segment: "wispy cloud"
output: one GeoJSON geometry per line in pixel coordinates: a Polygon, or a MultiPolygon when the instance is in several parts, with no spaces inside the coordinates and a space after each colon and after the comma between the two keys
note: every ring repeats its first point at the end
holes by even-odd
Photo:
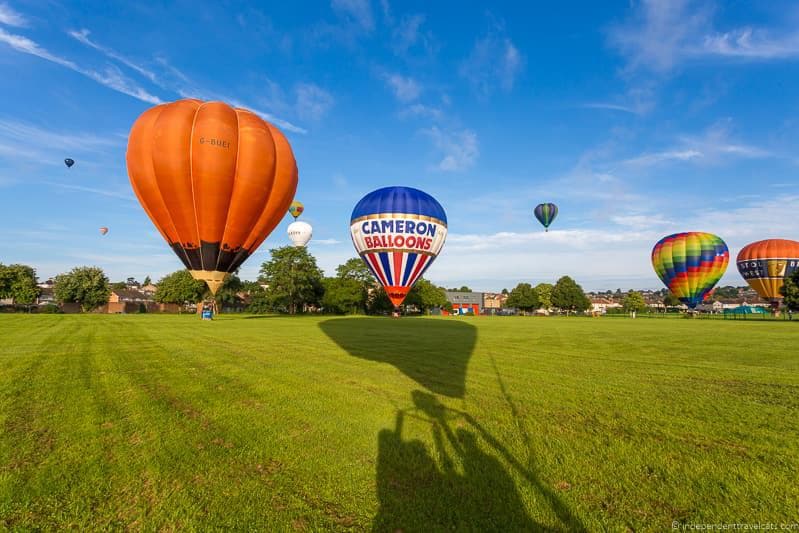
{"type": "Polygon", "coordinates": [[[469,56],[462,63],[459,70],[460,75],[469,81],[478,92],[483,95],[489,95],[497,85],[506,92],[513,88],[516,78],[524,67],[524,59],[515,44],[506,36],[502,25],[498,24],[485,36],[476,42],[469,56]]]}
{"type": "Polygon", "coordinates": [[[131,202],[136,202],[136,198],[129,192],[125,192],[113,190],[90,187],[68,183],[52,182],[42,182],[42,184],[53,186],[68,190],[79,192],[86,192],[97,195],[125,200],[131,202]]]}
{"type": "Polygon", "coordinates": [[[780,33],[747,26],[720,32],[713,28],[713,5],[707,2],[686,0],[646,0],[634,5],[628,19],[623,23],[612,27],[609,32],[609,41],[628,59],[627,72],[640,70],[667,73],[687,61],[699,59],[733,59],[766,60],[790,59],[799,57],[799,33],[793,28],[780,33]]]}
{"type": "Polygon", "coordinates": [[[309,120],[316,121],[321,119],[333,107],[335,100],[331,94],[317,85],[310,83],[300,83],[295,87],[296,95],[296,111],[299,117],[309,120]]]}
{"type": "Polygon", "coordinates": [[[443,115],[443,111],[439,108],[418,103],[406,107],[399,112],[399,117],[402,118],[416,117],[421,118],[426,118],[434,120],[440,120],[443,115]]]}
{"type": "Polygon", "coordinates": [[[435,54],[438,48],[432,32],[423,28],[427,17],[423,14],[405,14],[392,30],[392,38],[391,45],[392,49],[396,55],[407,58],[411,57],[420,59],[429,58],[435,54]]]}
{"type": "Polygon", "coordinates": [[[457,131],[444,131],[435,126],[422,131],[432,140],[434,145],[444,156],[436,166],[441,171],[461,171],[471,168],[476,161],[479,154],[478,141],[476,133],[468,129],[457,131]]]}
{"type": "Polygon", "coordinates": [[[395,73],[385,73],[383,77],[387,85],[392,91],[394,95],[399,101],[407,103],[418,99],[423,89],[418,82],[412,78],[395,73]]]}
{"type": "Polygon", "coordinates": [[[579,107],[590,109],[601,109],[624,112],[634,114],[638,114],[637,110],[630,106],[620,104],[616,104],[608,102],[590,102],[579,105],[579,107]]]}
{"type": "MultiPolygon", "coordinates": [[[[156,73],[153,69],[147,67],[126,57],[113,49],[89,39],[90,32],[86,28],[79,31],[69,31],[69,35],[83,44],[122,64],[143,76],[160,88],[174,92],[184,98],[198,98],[206,100],[219,100],[227,102],[233,106],[245,108],[250,110],[283,129],[296,133],[307,133],[306,129],[300,127],[269,112],[259,109],[235,99],[196,87],[193,81],[183,72],[169,63],[165,57],[155,57],[155,64],[160,72],[156,73]]],[[[298,101],[300,90],[298,87],[298,101]]],[[[118,73],[118,69],[112,70],[118,73]]]]}
{"type": "Polygon", "coordinates": [[[9,33],[0,28],[0,40],[19,52],[29,54],[46,60],[67,68],[85,76],[111,89],[149,103],[156,104],[161,103],[161,99],[151,94],[121,73],[116,67],[109,66],[104,72],[100,72],[82,67],[72,61],[51,53],[26,37],[9,33]]]}
{"type": "Polygon", "coordinates": [[[103,152],[107,148],[115,148],[124,144],[124,139],[113,135],[102,136],[79,131],[71,132],[57,132],[52,129],[45,129],[28,123],[0,118],[0,153],[16,160],[21,159],[38,162],[48,162],[52,164],[63,165],[63,154],[78,154],[103,152]],[[55,158],[52,154],[59,154],[55,158]]]}
{"type": "Polygon", "coordinates": [[[369,0],[331,0],[331,6],[334,11],[343,16],[350,18],[366,31],[370,31],[374,29],[374,20],[371,7],[369,0]]]}
{"type": "Polygon", "coordinates": [[[102,53],[108,57],[117,61],[140,74],[160,86],[161,84],[154,73],[141,65],[123,56],[112,49],[100,45],[96,43],[89,38],[90,31],[86,29],[67,31],[68,35],[72,37],[81,43],[102,53]]]}
{"type": "Polygon", "coordinates": [[[24,27],[28,26],[28,21],[24,16],[12,8],[6,3],[0,3],[0,24],[15,27],[24,27]]]}
{"type": "Polygon", "coordinates": [[[679,137],[677,145],[662,151],[647,153],[625,160],[623,164],[632,166],[641,167],[651,166],[672,161],[687,162],[695,162],[705,164],[720,164],[728,161],[733,158],[737,159],[742,158],[747,159],[773,157],[773,153],[763,148],[738,141],[732,138],[730,131],[730,121],[721,121],[708,128],[700,135],[684,135],[679,137]]]}
{"type": "Polygon", "coordinates": [[[341,244],[341,241],[338,240],[333,238],[328,238],[326,239],[313,239],[310,243],[317,245],[328,246],[341,244]]]}

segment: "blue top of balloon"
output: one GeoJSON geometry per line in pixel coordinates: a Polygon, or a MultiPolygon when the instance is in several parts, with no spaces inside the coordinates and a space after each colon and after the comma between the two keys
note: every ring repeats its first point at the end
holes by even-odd
{"type": "Polygon", "coordinates": [[[413,214],[427,216],[440,220],[446,225],[447,221],[446,213],[440,203],[427,193],[414,188],[399,186],[380,188],[363,197],[356,205],[352,213],[351,221],[369,215],[384,213],[413,214]]]}

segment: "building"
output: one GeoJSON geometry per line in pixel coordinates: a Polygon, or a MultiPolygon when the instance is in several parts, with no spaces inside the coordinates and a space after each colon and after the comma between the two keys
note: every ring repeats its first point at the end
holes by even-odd
{"type": "Polygon", "coordinates": [[[487,293],[483,293],[483,308],[486,313],[492,312],[496,312],[501,309],[506,307],[506,303],[508,296],[507,294],[497,293],[487,293]]]}
{"type": "MultiPolygon", "coordinates": [[[[483,310],[483,297],[484,293],[480,292],[470,292],[446,291],[446,297],[452,306],[452,314],[466,314],[471,313],[475,315],[481,314],[483,310]]],[[[446,312],[442,314],[450,314],[446,312]]]]}
{"type": "Polygon", "coordinates": [[[119,313],[163,312],[178,313],[181,307],[176,304],[166,304],[154,302],[153,293],[147,293],[137,289],[113,289],[107,304],[98,309],[99,312],[112,314],[119,313]]]}
{"type": "Polygon", "coordinates": [[[614,309],[623,308],[622,304],[610,299],[601,297],[594,297],[590,298],[591,306],[590,312],[593,314],[606,314],[608,309],[614,309]]]}

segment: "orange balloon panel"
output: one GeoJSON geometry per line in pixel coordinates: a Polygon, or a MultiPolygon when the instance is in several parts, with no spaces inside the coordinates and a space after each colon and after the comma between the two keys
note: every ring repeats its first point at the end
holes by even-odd
{"type": "Polygon", "coordinates": [[[266,238],[281,220],[296,192],[298,177],[296,162],[287,140],[277,129],[250,111],[231,107],[223,103],[186,99],[149,108],[135,122],[130,133],[127,155],[128,172],[133,189],[144,209],[159,231],[188,269],[210,273],[206,278],[224,279],[224,274],[236,270],[266,238]]]}
{"type": "Polygon", "coordinates": [[[799,242],[785,239],[769,239],[752,243],[744,247],[737,256],[737,267],[742,276],[759,295],[774,302],[782,298],[780,291],[786,277],[790,276],[794,271],[799,270],[799,242]]]}

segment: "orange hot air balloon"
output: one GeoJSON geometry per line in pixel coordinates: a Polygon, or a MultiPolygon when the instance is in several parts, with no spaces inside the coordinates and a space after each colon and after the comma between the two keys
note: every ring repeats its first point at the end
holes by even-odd
{"type": "Polygon", "coordinates": [[[213,294],[217,291],[229,273],[235,271],[262,243],[282,219],[296,192],[298,177],[297,166],[289,143],[278,129],[250,111],[232,107],[221,102],[204,102],[193,98],[151,107],[137,119],[130,132],[126,160],[132,187],[146,213],[195,279],[206,281],[213,294]]]}
{"type": "Polygon", "coordinates": [[[110,230],[106,227],[100,227],[99,230],[101,235],[106,235],[108,232],[110,230]]]}
{"type": "Polygon", "coordinates": [[[753,289],[763,298],[769,300],[775,308],[783,297],[780,291],[786,277],[790,276],[795,271],[799,269],[799,242],[785,239],[769,239],[748,244],[739,253],[737,257],[737,267],[742,276],[753,289]]]}

